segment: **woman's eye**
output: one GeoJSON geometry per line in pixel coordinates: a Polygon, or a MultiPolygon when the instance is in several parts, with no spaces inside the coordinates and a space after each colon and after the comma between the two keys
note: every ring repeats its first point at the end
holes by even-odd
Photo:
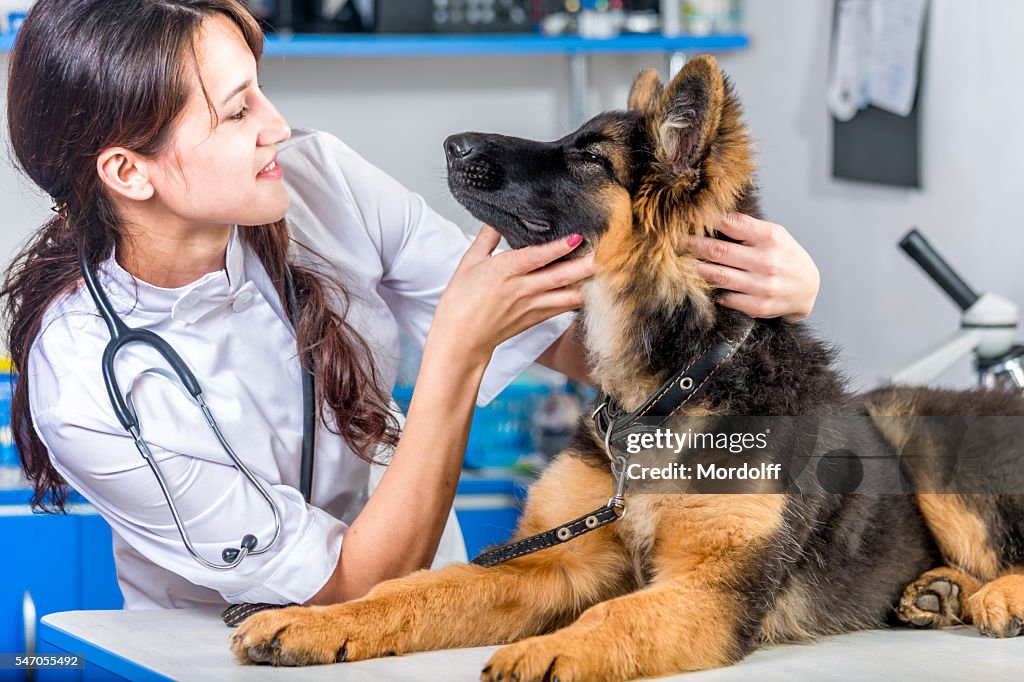
{"type": "Polygon", "coordinates": [[[237,121],[241,121],[246,117],[250,110],[249,106],[243,106],[238,113],[231,116],[231,120],[237,121]]]}

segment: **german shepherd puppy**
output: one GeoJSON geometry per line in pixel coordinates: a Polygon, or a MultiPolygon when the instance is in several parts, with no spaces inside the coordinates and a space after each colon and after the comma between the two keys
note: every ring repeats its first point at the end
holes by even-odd
{"type": "MultiPolygon", "coordinates": [[[[296,607],[257,614],[242,624],[232,638],[232,650],[241,662],[300,665],[357,660],[424,650],[504,644],[481,671],[483,681],[624,680],[730,665],[761,645],[883,625],[894,612],[907,584],[942,563],[926,521],[912,496],[790,495],[770,492],[741,494],[628,494],[623,518],[570,541],[490,567],[460,564],[383,583],[359,600],[328,607],[296,607]]],[[[458,200],[517,247],[582,233],[599,269],[586,284],[580,330],[602,390],[628,412],[638,407],[669,377],[720,339],[747,336],[731,358],[711,373],[680,415],[802,415],[863,412],[832,367],[833,352],[798,324],[758,321],[716,304],[716,291],[699,276],[684,237],[711,233],[728,212],[758,215],[752,146],[731,87],[711,57],[691,60],[666,88],[653,70],[640,73],[632,88],[628,110],[601,114],[559,141],[544,143],[494,135],[464,134],[446,140],[450,187],[458,200]]],[[[556,458],[531,490],[515,538],[524,538],[586,514],[605,503],[615,488],[609,462],[591,417],[582,419],[571,447],[556,458]]],[[[913,606],[922,589],[943,594],[933,571],[908,597],[913,606]]],[[[960,517],[952,504],[939,507],[952,528],[960,517]]],[[[994,578],[994,549],[980,559],[994,578]]],[[[871,447],[888,447],[877,433],[871,447]]],[[[958,609],[970,590],[962,583],[958,609]]]]}

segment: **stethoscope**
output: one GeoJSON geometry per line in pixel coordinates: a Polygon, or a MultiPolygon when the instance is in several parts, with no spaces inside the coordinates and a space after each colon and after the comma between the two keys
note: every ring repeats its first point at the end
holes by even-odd
{"type": "MultiPolygon", "coordinates": [[[[281,514],[266,489],[234,452],[222,433],[210,409],[203,399],[202,390],[194,375],[174,349],[163,338],[149,330],[128,327],[114,311],[110,301],[96,280],[83,250],[79,254],[79,262],[85,284],[110,333],[110,339],[102,354],[102,370],[107,394],[118,420],[133,438],[136,446],[156,477],[182,539],[188,551],[198,563],[210,569],[223,571],[235,568],[247,557],[264,553],[277,544],[281,531],[281,514]],[[179,515],[160,467],[142,436],[139,421],[130,390],[123,396],[114,373],[114,360],[121,349],[133,342],[151,346],[165,359],[174,374],[160,368],[145,370],[135,377],[133,384],[144,374],[154,374],[164,377],[180,388],[201,411],[212,432],[234,465],[257,490],[272,510],[275,530],[271,541],[258,549],[258,540],[255,535],[247,534],[242,538],[239,548],[229,547],[222,551],[223,565],[210,562],[197,552],[179,515]]],[[[308,503],[311,492],[315,436],[314,387],[312,374],[303,367],[302,374],[303,406],[303,430],[300,490],[308,503]]],[[[285,265],[285,295],[292,325],[297,329],[299,316],[299,300],[290,269],[285,265]]]]}

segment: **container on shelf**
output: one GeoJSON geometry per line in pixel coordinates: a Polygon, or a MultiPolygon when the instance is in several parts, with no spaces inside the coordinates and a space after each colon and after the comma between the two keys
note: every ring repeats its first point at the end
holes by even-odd
{"type": "Polygon", "coordinates": [[[21,472],[18,452],[14,444],[11,426],[11,402],[14,384],[16,377],[11,370],[11,361],[7,358],[0,358],[0,489],[22,488],[26,485],[21,472]]]}
{"type": "Polygon", "coordinates": [[[716,34],[732,33],[739,30],[742,13],[739,0],[684,0],[683,11],[683,20],[685,31],[690,35],[701,37],[716,34]]]}

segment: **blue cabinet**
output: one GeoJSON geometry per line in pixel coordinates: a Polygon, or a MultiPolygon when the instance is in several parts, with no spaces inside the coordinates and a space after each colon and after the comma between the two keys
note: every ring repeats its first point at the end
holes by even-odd
{"type": "MultiPolygon", "coordinates": [[[[28,493],[23,491],[3,491],[0,495],[0,536],[6,544],[0,577],[0,653],[60,653],[36,637],[39,617],[54,612],[84,609],[117,609],[124,605],[116,580],[111,545],[111,532],[105,521],[86,506],[79,505],[75,512],[65,515],[33,514],[27,503],[28,493]]],[[[93,678],[87,670],[36,671],[34,679],[43,682],[67,682],[93,678]]],[[[0,670],[0,680],[27,680],[23,671],[0,670]]]]}

